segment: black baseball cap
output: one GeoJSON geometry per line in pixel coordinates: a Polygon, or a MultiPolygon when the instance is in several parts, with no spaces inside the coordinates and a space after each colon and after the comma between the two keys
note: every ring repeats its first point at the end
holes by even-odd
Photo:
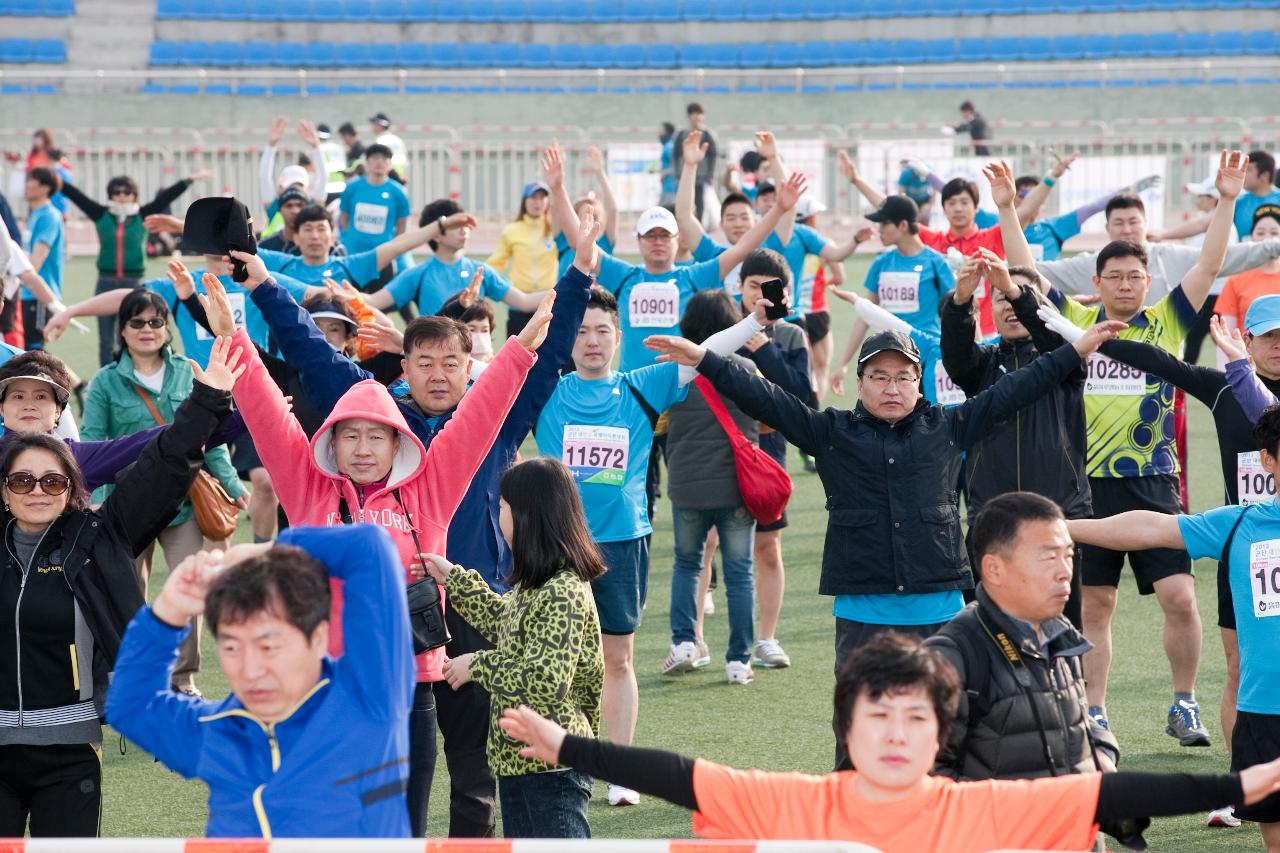
{"type": "Polygon", "coordinates": [[[299,201],[306,205],[311,204],[311,200],[307,193],[296,187],[289,187],[280,194],[277,199],[278,205],[281,206],[291,201],[299,201]]]}
{"type": "Polygon", "coordinates": [[[385,128],[389,128],[391,124],[391,121],[387,115],[381,111],[368,118],[370,122],[381,126],[385,128]]]}
{"type": "Polygon", "coordinates": [[[316,126],[316,134],[319,139],[325,140],[331,138],[331,129],[329,125],[325,123],[321,123],[316,126]]]}
{"type": "Polygon", "coordinates": [[[867,215],[868,220],[876,223],[909,221],[913,223],[917,221],[919,212],[917,204],[907,196],[901,195],[891,195],[886,197],[879,209],[867,215]]]}
{"type": "Polygon", "coordinates": [[[858,357],[859,373],[861,373],[861,367],[870,359],[883,352],[896,352],[900,353],[916,364],[920,364],[921,358],[915,343],[907,334],[896,331],[880,331],[866,338],[863,343],[858,357]]]}
{"type": "Polygon", "coordinates": [[[1272,218],[1280,223],[1280,205],[1274,204],[1264,204],[1257,208],[1254,212],[1250,231],[1252,231],[1263,218],[1272,218]]]}
{"type": "MultiPolygon", "coordinates": [[[[185,221],[183,235],[184,247],[191,252],[214,255],[227,255],[232,249],[256,255],[257,245],[252,228],[252,218],[248,209],[243,203],[232,197],[207,197],[196,200],[189,206],[185,221]]],[[[242,282],[247,279],[247,272],[243,263],[233,258],[233,281],[242,282]]]]}

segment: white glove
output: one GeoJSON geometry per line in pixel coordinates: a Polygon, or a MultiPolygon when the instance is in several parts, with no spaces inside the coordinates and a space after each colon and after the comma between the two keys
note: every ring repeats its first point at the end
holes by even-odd
{"type": "Polygon", "coordinates": [[[1065,318],[1056,308],[1048,305],[1041,305],[1037,310],[1037,314],[1049,330],[1059,334],[1067,343],[1074,343],[1085,335],[1085,330],[1078,327],[1065,318]]]}
{"type": "Polygon", "coordinates": [[[966,263],[966,257],[954,247],[948,247],[946,254],[946,261],[953,274],[959,271],[962,266],[966,263]]]}
{"type": "Polygon", "coordinates": [[[1135,182],[1132,188],[1133,193],[1140,194],[1148,189],[1159,186],[1162,180],[1161,175],[1152,175],[1135,182]]]}
{"type": "Polygon", "coordinates": [[[940,128],[941,133],[945,136],[955,136],[956,134],[955,128],[949,125],[945,125],[940,128]]]}

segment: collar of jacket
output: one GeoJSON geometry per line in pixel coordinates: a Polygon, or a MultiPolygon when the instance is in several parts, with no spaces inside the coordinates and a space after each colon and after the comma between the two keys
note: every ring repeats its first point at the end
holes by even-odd
{"type": "Polygon", "coordinates": [[[1038,353],[1030,336],[1022,337],[1023,338],[1009,339],[1001,338],[998,345],[999,350],[1003,353],[1023,354],[1025,352],[1036,352],[1038,353]]]}
{"type": "Polygon", "coordinates": [[[913,420],[923,411],[932,408],[932,404],[922,395],[918,400],[914,409],[898,421],[891,423],[870,413],[865,407],[862,401],[858,401],[853,411],[853,415],[856,420],[882,425],[891,429],[907,423],[913,420]]]}
{"type": "MultiPolygon", "coordinates": [[[[1030,623],[1011,616],[1002,610],[990,597],[980,581],[974,593],[980,609],[993,628],[1015,639],[1020,652],[1034,658],[1044,658],[1039,640],[1030,629],[1030,623]]],[[[1064,616],[1060,615],[1041,624],[1043,629],[1052,634],[1048,643],[1049,658],[1080,656],[1094,647],[1064,616]]]]}
{"type": "MultiPolygon", "coordinates": [[[[132,358],[126,347],[122,352],[115,368],[123,378],[130,382],[142,385],[142,382],[138,379],[132,358]]],[[[162,386],[173,380],[173,362],[179,357],[172,351],[170,344],[166,343],[159,352],[162,360],[165,373],[164,382],[162,386]]],[[[143,385],[145,390],[151,390],[148,386],[143,385]]]]}
{"type": "MultiPolygon", "coordinates": [[[[55,519],[46,530],[33,556],[33,560],[38,560],[61,547],[63,536],[63,530],[73,513],[67,512],[55,519]]],[[[12,531],[17,522],[11,515],[5,529],[6,544],[10,558],[17,559],[14,551],[12,531]]],[[[63,556],[65,562],[66,551],[63,556]]]]}
{"type": "MultiPolygon", "coordinates": [[[[239,698],[233,694],[225,701],[223,709],[197,718],[198,722],[205,723],[233,717],[239,717],[251,720],[270,736],[276,727],[291,720],[298,713],[331,682],[332,674],[331,662],[327,660],[322,664],[322,676],[286,714],[279,719],[269,723],[244,708],[239,698]]],[[[273,755],[273,763],[278,764],[279,758],[273,755]]]]}

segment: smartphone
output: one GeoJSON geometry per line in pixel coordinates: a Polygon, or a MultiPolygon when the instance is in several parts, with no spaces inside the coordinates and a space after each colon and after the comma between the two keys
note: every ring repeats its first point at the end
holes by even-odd
{"type": "Polygon", "coordinates": [[[789,315],[790,310],[785,303],[785,283],[780,279],[775,278],[761,283],[762,296],[771,302],[772,306],[766,309],[766,318],[773,320],[782,319],[789,315]]]}

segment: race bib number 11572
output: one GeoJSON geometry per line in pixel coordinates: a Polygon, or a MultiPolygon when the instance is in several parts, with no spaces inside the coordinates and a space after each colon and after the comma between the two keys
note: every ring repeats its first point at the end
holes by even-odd
{"type": "Polygon", "coordinates": [[[562,461],[572,472],[576,482],[616,486],[621,486],[625,483],[629,449],[629,430],[624,427],[615,427],[580,425],[565,425],[563,433],[563,446],[562,461]]]}

